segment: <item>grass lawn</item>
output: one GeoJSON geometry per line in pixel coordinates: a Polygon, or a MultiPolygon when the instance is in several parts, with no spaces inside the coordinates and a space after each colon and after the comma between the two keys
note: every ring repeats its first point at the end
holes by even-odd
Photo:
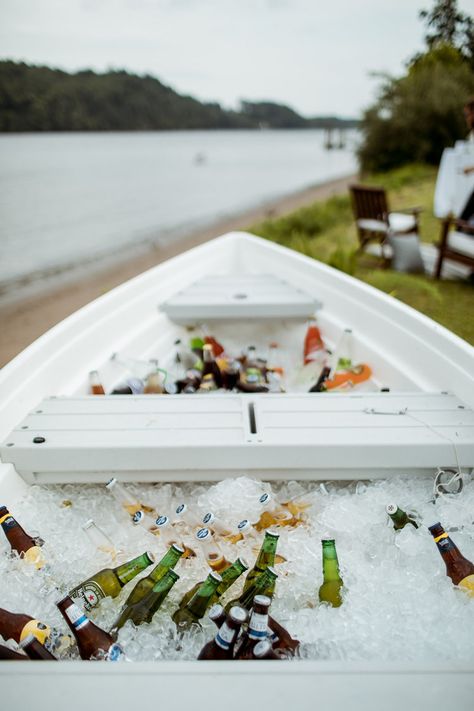
{"type": "MultiPolygon", "coordinates": [[[[358,242],[348,195],[342,195],[301,209],[284,217],[268,220],[252,226],[249,230],[256,234],[339,268],[406,303],[440,323],[470,343],[474,345],[474,287],[469,283],[458,281],[435,281],[431,276],[409,275],[382,268],[380,260],[368,254],[357,253],[358,242]]],[[[385,174],[372,176],[363,181],[370,184],[382,185],[388,190],[391,209],[419,206],[424,210],[421,217],[421,238],[423,242],[436,242],[439,237],[439,224],[432,211],[436,170],[431,167],[412,165],[385,174]]]]}

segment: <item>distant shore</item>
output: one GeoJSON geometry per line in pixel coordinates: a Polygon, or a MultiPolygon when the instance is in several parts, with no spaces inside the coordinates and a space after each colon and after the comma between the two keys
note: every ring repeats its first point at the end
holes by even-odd
{"type": "Polygon", "coordinates": [[[350,176],[318,184],[231,217],[220,220],[207,227],[197,230],[166,246],[156,247],[135,255],[128,254],[126,259],[98,269],[85,269],[63,274],[60,280],[52,283],[46,281],[43,288],[36,293],[32,292],[16,301],[0,306],[0,325],[2,336],[0,343],[0,368],[7,363],[27,346],[53,326],[78,309],[127,280],[156,265],[184,251],[230,231],[248,229],[252,224],[268,218],[281,216],[313,202],[325,200],[332,196],[345,192],[355,176],[350,176]]]}

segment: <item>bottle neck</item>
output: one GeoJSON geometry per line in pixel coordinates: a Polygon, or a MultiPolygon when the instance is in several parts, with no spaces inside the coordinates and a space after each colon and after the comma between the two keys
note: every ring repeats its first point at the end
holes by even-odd
{"type": "Polygon", "coordinates": [[[219,597],[235,582],[246,569],[246,568],[239,560],[235,562],[225,570],[223,571],[222,576],[222,581],[217,588],[216,592],[219,597]]]}
{"type": "Polygon", "coordinates": [[[338,580],[340,579],[338,560],[336,551],[335,546],[329,546],[323,548],[323,573],[324,581],[327,582],[338,580]]]}
{"type": "Polygon", "coordinates": [[[146,552],[136,558],[123,564],[115,569],[116,575],[121,585],[123,586],[133,579],[139,573],[147,568],[152,562],[146,552]]]}
{"type": "Polygon", "coordinates": [[[203,583],[191,599],[186,607],[194,615],[200,617],[204,616],[210,600],[221,581],[220,577],[209,576],[203,583]]]}
{"type": "Polygon", "coordinates": [[[165,555],[157,565],[151,572],[148,577],[154,582],[158,582],[169,569],[174,567],[177,563],[181,557],[182,553],[175,548],[171,547],[165,555]]]}
{"type": "Polygon", "coordinates": [[[405,525],[408,521],[408,516],[405,511],[401,510],[403,509],[398,508],[395,513],[389,515],[396,526],[401,526],[405,525]]]}
{"type": "Polygon", "coordinates": [[[276,579],[276,575],[270,575],[271,571],[267,569],[260,575],[256,578],[252,584],[239,600],[239,605],[248,610],[249,610],[252,605],[254,597],[259,594],[264,594],[271,598],[275,589],[276,579]]]}
{"type": "Polygon", "coordinates": [[[168,571],[154,586],[148,595],[143,599],[146,606],[157,608],[166,597],[178,578],[178,576],[172,571],[168,571]]]}
{"type": "Polygon", "coordinates": [[[270,566],[273,566],[275,559],[276,550],[278,541],[278,537],[266,534],[260,551],[256,561],[254,569],[263,571],[270,566]]]}
{"type": "Polygon", "coordinates": [[[268,613],[268,609],[259,611],[254,609],[250,619],[247,633],[249,638],[253,640],[259,640],[267,638],[268,620],[269,616],[268,613]]]}
{"type": "Polygon", "coordinates": [[[59,608],[68,625],[75,635],[84,630],[91,625],[90,621],[81,609],[72,601],[67,601],[59,608]]]}

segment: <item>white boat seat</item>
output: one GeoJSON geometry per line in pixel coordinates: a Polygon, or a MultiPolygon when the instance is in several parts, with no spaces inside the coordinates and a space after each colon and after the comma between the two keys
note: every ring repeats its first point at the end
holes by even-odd
{"type": "Polygon", "coordinates": [[[388,216],[388,224],[381,220],[369,219],[357,219],[357,225],[362,229],[375,232],[387,232],[389,229],[394,232],[404,233],[412,231],[416,232],[416,219],[413,215],[401,213],[391,212],[388,216]]]}
{"type": "Polygon", "coordinates": [[[250,469],[264,479],[279,478],[346,479],[386,477],[393,473],[430,471],[439,466],[472,466],[474,447],[474,411],[450,394],[398,392],[390,393],[271,395],[250,396],[235,394],[160,396],[104,396],[62,397],[46,399],[21,422],[0,446],[2,460],[13,464],[20,475],[29,483],[104,482],[114,474],[125,481],[156,481],[169,479],[171,471],[173,480],[211,480],[250,469]]]}
{"type": "Polygon", "coordinates": [[[469,257],[474,257],[474,236],[468,235],[468,234],[456,231],[451,231],[448,236],[448,248],[465,255],[469,257]]]}
{"type": "Polygon", "coordinates": [[[199,323],[214,319],[261,319],[284,318],[308,318],[314,316],[315,311],[321,307],[321,303],[312,296],[304,292],[297,286],[291,284],[272,274],[238,274],[234,275],[207,275],[172,296],[161,304],[159,308],[173,321],[189,324],[193,321],[199,323]]]}

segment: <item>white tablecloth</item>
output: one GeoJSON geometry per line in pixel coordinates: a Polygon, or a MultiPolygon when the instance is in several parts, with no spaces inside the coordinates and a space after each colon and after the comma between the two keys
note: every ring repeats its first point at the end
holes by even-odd
{"type": "Polygon", "coordinates": [[[439,218],[443,218],[451,214],[459,216],[474,188],[474,172],[468,175],[464,175],[464,168],[474,166],[474,141],[458,141],[454,148],[446,148],[443,153],[438,173],[434,198],[434,213],[439,218]]]}

